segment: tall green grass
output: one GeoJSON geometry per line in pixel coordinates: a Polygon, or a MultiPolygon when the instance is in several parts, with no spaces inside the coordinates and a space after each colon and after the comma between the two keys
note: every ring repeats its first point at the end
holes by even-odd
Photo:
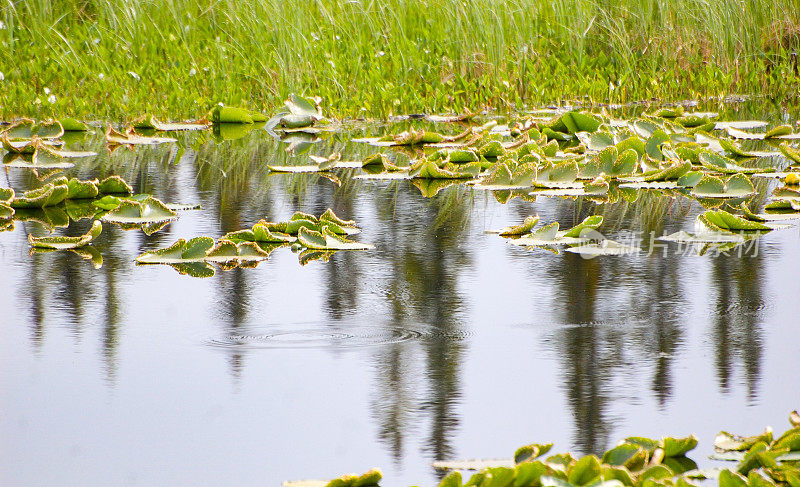
{"type": "Polygon", "coordinates": [[[102,118],[126,116],[148,110],[167,117],[202,116],[211,104],[221,102],[270,111],[290,92],[320,94],[333,114],[352,117],[489,107],[500,109],[569,100],[617,102],[648,98],[671,99],[737,93],[755,93],[780,96],[797,91],[800,84],[796,56],[800,43],[800,3],[795,0],[548,0],[425,0],[275,1],[243,2],[230,0],[2,0],[0,48],[0,112],[4,116],[66,114],[102,118]]]}

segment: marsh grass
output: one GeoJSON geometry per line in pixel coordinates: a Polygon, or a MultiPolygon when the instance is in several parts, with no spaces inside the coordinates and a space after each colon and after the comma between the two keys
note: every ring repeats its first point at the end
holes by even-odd
{"type": "Polygon", "coordinates": [[[800,3],[769,0],[573,0],[536,1],[374,0],[295,2],[267,0],[261,2],[161,0],[38,0],[20,1],[2,0],[0,66],[6,80],[0,81],[0,111],[4,117],[66,115],[100,118],[122,118],[148,110],[164,117],[199,117],[216,101],[270,112],[291,92],[323,95],[330,114],[341,116],[385,116],[393,113],[444,112],[465,107],[503,109],[569,100],[617,102],[651,98],[671,100],[738,93],[756,93],[779,97],[798,90],[797,51],[800,44],[800,3]]]}

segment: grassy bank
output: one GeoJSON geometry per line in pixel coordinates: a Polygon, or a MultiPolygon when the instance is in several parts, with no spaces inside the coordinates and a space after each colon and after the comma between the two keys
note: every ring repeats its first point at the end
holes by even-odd
{"type": "Polygon", "coordinates": [[[0,114],[5,117],[24,115],[44,117],[53,114],[116,119],[147,110],[166,117],[201,117],[212,103],[240,104],[269,112],[290,92],[322,95],[330,113],[342,116],[372,115],[489,107],[500,108],[587,98],[596,101],[625,101],[654,97],[669,100],[737,93],[753,93],[782,96],[799,91],[796,54],[800,45],[800,3],[770,0],[574,0],[533,1],[375,0],[297,2],[268,0],[260,2],[164,0],[2,0],[0,39],[0,114]]]}

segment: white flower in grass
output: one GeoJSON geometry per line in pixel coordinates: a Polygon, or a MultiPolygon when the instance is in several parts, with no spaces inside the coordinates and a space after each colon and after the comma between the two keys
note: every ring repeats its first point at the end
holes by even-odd
{"type": "Polygon", "coordinates": [[[0,81],[4,81],[5,79],[4,75],[1,71],[0,73],[0,81]]]}
{"type": "Polygon", "coordinates": [[[98,75],[98,79],[101,80],[105,79],[103,78],[105,77],[103,73],[99,73],[98,75]]]}
{"type": "Polygon", "coordinates": [[[51,104],[54,104],[56,101],[56,96],[51,94],[48,98],[48,102],[51,104]]]}

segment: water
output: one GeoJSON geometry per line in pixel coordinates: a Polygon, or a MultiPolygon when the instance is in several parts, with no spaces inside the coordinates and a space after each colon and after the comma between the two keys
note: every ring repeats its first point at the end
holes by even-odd
{"type": "MultiPolygon", "coordinates": [[[[800,404],[799,340],[800,241],[797,227],[770,233],[740,255],[703,256],[667,251],[585,259],[578,255],[516,248],[486,230],[517,223],[530,214],[571,226],[593,212],[606,215],[608,236],[620,239],[643,232],[668,233],[690,227],[701,206],[687,199],[646,194],[636,202],[599,206],[589,201],[539,197],[533,202],[515,198],[501,205],[492,193],[452,186],[427,199],[409,181],[358,181],[341,172],[341,187],[318,175],[269,175],[264,165],[307,160],[284,152],[287,146],[258,129],[241,139],[219,143],[197,134],[180,134],[180,145],[106,153],[68,172],[83,178],[119,173],[137,188],[169,202],[200,203],[204,210],[180,212],[180,219],[151,237],[107,224],[95,245],[105,259],[100,270],[71,252],[29,255],[26,233],[45,234],[41,224],[17,222],[15,230],[0,233],[0,304],[5,311],[0,333],[0,485],[277,485],[287,479],[328,478],[381,466],[388,485],[434,485],[438,477],[429,464],[435,459],[509,457],[520,444],[554,441],[556,451],[599,452],[628,435],[652,436],[697,434],[702,442],[692,458],[703,464],[719,429],[752,434],[769,424],[782,432],[788,412],[800,404]],[[219,236],[265,219],[280,220],[299,210],[317,214],[330,207],[342,217],[355,219],[363,231],[356,240],[375,244],[375,250],[334,254],[329,261],[302,265],[289,248],[280,249],[255,269],[219,270],[207,280],[182,276],[168,266],[135,266],[138,253],[198,235],[219,236]]],[[[726,119],[796,119],[795,110],[752,103],[725,107],[726,119]]],[[[314,144],[311,154],[342,150],[345,159],[358,159],[376,150],[338,136],[314,144]]],[[[19,190],[39,184],[32,174],[8,168],[7,183],[19,190]]],[[[87,219],[70,226],[66,233],[76,236],[90,227],[87,219]]],[[[73,144],[101,148],[97,136],[73,144]]],[[[355,135],[371,134],[380,128],[368,127],[355,135]]]]}

